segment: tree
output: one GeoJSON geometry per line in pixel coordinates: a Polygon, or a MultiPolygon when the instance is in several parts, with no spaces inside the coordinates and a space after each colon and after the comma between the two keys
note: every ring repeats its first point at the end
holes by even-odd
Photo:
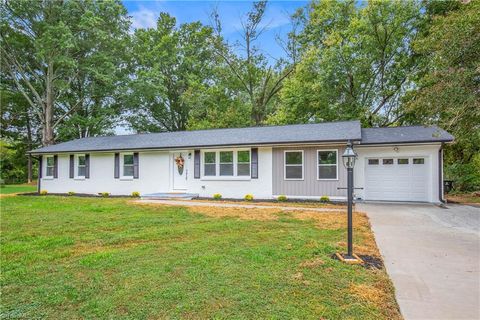
{"type": "Polygon", "coordinates": [[[446,147],[447,174],[458,182],[457,186],[462,190],[480,189],[480,121],[480,14],[480,2],[475,1],[465,4],[460,4],[452,1],[443,3],[431,2],[427,5],[430,23],[421,38],[416,41],[414,47],[417,53],[422,57],[423,65],[417,81],[417,86],[406,99],[406,103],[410,112],[415,117],[415,121],[436,124],[452,133],[455,137],[455,144],[446,147]]]}
{"type": "Polygon", "coordinates": [[[42,130],[42,145],[49,145],[55,143],[55,132],[64,121],[79,109],[85,110],[91,105],[107,104],[104,89],[102,97],[98,97],[99,87],[108,84],[111,88],[112,82],[111,78],[118,64],[111,59],[117,56],[111,50],[115,43],[115,39],[128,29],[126,11],[118,1],[45,1],[20,1],[2,2],[0,31],[1,39],[2,73],[8,73],[40,122],[42,130]]]}
{"type": "Polygon", "coordinates": [[[364,125],[371,126],[377,125],[384,126],[400,123],[404,114],[401,99],[412,83],[410,76],[417,66],[417,60],[411,49],[411,43],[416,38],[419,26],[423,23],[420,7],[416,2],[384,1],[370,1],[364,6],[358,6],[354,0],[344,2],[324,1],[312,3],[305,18],[306,24],[299,38],[301,45],[301,60],[297,66],[294,76],[287,80],[281,96],[283,106],[270,121],[288,123],[314,121],[325,121],[343,119],[361,119],[364,125]]]}
{"type": "Polygon", "coordinates": [[[211,28],[204,26],[199,22],[183,24],[177,27],[175,18],[165,13],[161,13],[155,29],[137,29],[133,37],[133,73],[125,99],[129,106],[127,120],[135,130],[143,132],[174,131],[186,129],[191,110],[197,107],[198,102],[190,97],[205,92],[215,83],[212,70],[216,67],[213,51],[214,36],[211,28]]]}
{"type": "MultiPolygon", "coordinates": [[[[275,66],[269,66],[266,57],[260,50],[256,44],[261,35],[268,26],[263,24],[264,16],[267,4],[266,0],[258,2],[254,2],[252,10],[246,14],[246,19],[242,20],[242,43],[237,43],[237,47],[240,47],[244,54],[238,55],[234,53],[235,49],[233,46],[225,47],[224,46],[216,47],[216,53],[225,64],[233,77],[231,80],[231,86],[238,88],[240,94],[245,95],[247,104],[250,109],[251,124],[258,125],[264,123],[268,115],[273,112],[274,99],[276,99],[285,79],[290,75],[293,69],[290,65],[284,68],[279,64],[275,66]]],[[[212,14],[216,32],[220,37],[222,29],[220,17],[216,9],[212,14]]]]}

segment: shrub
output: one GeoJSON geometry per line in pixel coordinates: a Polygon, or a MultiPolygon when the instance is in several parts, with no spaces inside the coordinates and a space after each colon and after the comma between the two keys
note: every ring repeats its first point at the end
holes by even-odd
{"type": "Polygon", "coordinates": [[[320,198],[320,202],[325,203],[326,203],[330,202],[330,198],[327,196],[323,196],[320,198]]]}
{"type": "Polygon", "coordinates": [[[48,193],[48,191],[46,190],[41,190],[40,193],[40,195],[47,195],[48,193]]]}
{"type": "Polygon", "coordinates": [[[223,197],[222,196],[220,193],[217,193],[213,194],[213,199],[218,200],[219,200],[223,197]]]}
{"type": "Polygon", "coordinates": [[[109,197],[110,195],[110,193],[108,192],[102,192],[98,194],[102,197],[109,197]]]}
{"type": "Polygon", "coordinates": [[[283,195],[281,195],[277,197],[277,200],[281,202],[283,202],[287,201],[287,196],[283,195]]]}
{"type": "Polygon", "coordinates": [[[131,196],[136,198],[140,197],[140,193],[137,191],[135,191],[131,193],[131,196]]]}
{"type": "Polygon", "coordinates": [[[68,194],[68,196],[72,196],[76,194],[75,193],[74,191],[69,191],[68,194]]]}
{"type": "Polygon", "coordinates": [[[254,198],[255,197],[251,194],[246,194],[244,198],[245,201],[252,201],[254,198]]]}

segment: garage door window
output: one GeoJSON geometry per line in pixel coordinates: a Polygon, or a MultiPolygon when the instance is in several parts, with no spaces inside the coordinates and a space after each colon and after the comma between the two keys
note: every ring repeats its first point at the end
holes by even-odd
{"type": "Polygon", "coordinates": [[[398,165],[408,165],[409,163],[409,159],[398,159],[397,161],[398,165]]]}
{"type": "Polygon", "coordinates": [[[413,164],[424,164],[424,158],[414,158],[413,160],[413,164]]]}
{"type": "Polygon", "coordinates": [[[379,159],[369,159],[368,162],[369,165],[379,165],[379,159]]]}
{"type": "Polygon", "coordinates": [[[382,165],[393,165],[393,159],[383,159],[382,163],[384,164],[382,165]]]}

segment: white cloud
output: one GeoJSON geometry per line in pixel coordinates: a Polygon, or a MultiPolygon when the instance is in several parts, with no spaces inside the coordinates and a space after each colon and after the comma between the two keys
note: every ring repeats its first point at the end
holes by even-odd
{"type": "Polygon", "coordinates": [[[131,12],[130,14],[132,18],[132,26],[131,24],[132,29],[145,28],[154,28],[156,25],[159,14],[158,10],[146,8],[141,6],[138,10],[131,12]]]}

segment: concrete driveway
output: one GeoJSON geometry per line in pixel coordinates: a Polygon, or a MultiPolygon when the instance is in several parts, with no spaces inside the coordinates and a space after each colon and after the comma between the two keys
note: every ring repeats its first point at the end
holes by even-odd
{"type": "Polygon", "coordinates": [[[357,210],[366,212],[370,219],[377,243],[384,258],[387,271],[394,283],[398,303],[405,319],[480,319],[480,208],[460,205],[447,205],[447,209],[427,204],[392,204],[364,203],[357,205],[357,210]]]}

